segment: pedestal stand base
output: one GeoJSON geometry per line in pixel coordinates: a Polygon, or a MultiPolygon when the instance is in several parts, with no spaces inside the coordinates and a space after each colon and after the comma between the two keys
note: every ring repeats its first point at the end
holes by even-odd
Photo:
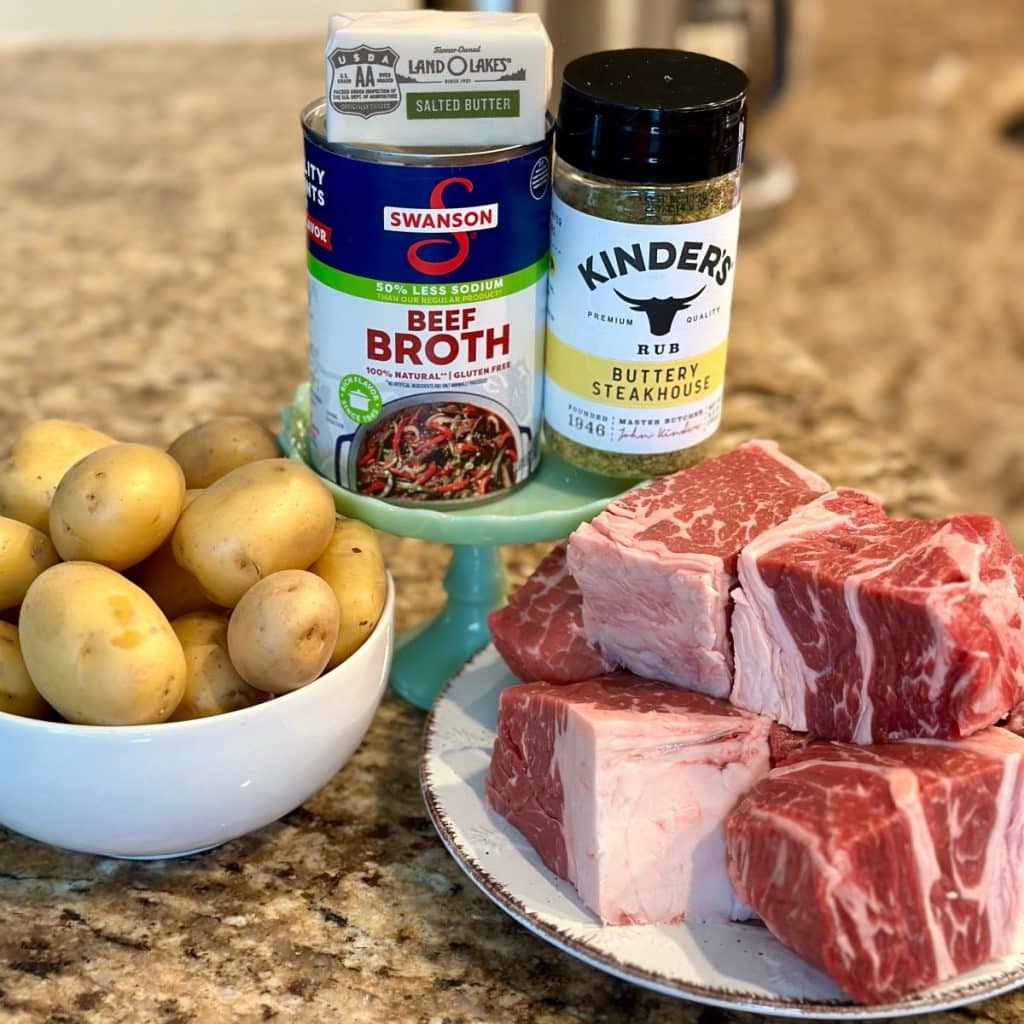
{"type": "Polygon", "coordinates": [[[390,679],[393,690],[408,702],[424,710],[428,710],[440,690],[469,658],[489,642],[490,637],[486,622],[488,613],[503,604],[507,593],[508,581],[498,548],[489,546],[456,545],[443,583],[448,597],[441,614],[400,638],[395,654],[390,679]]]}

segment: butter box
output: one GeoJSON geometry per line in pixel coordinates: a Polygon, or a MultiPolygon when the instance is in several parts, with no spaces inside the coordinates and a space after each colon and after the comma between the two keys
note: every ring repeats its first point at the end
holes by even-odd
{"type": "Polygon", "coordinates": [[[539,16],[532,14],[426,11],[348,13],[330,17],[325,55],[327,108],[326,131],[328,142],[396,147],[456,147],[466,149],[537,142],[544,137],[547,105],[551,87],[552,47],[539,16]]]}

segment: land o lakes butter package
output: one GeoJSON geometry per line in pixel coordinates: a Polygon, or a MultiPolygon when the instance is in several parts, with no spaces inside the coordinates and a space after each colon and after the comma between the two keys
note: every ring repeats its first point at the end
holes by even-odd
{"type": "Polygon", "coordinates": [[[394,147],[478,147],[527,144],[543,139],[551,82],[552,46],[538,15],[531,14],[424,11],[335,14],[330,20],[325,52],[328,142],[394,147]]]}

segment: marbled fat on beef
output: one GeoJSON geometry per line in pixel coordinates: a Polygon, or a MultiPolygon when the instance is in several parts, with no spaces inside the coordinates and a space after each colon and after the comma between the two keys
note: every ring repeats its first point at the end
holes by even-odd
{"type": "Polygon", "coordinates": [[[959,515],[933,521],[889,518],[872,496],[839,490],[797,509],[787,521],[753,539],[739,558],[740,593],[735,593],[732,626],[736,676],[732,702],[817,737],[868,743],[894,738],[967,736],[1004,718],[1024,691],[1024,561],[999,523],[986,515],[959,515]]]}
{"type": "Polygon", "coordinates": [[[566,565],[566,543],[556,546],[542,561],[531,576],[514,594],[505,607],[490,613],[488,624],[495,646],[515,676],[525,682],[543,679],[550,682],[576,681],[607,673],[615,667],[584,636],[582,618],[582,596],[566,565]]]}
{"type": "Polygon", "coordinates": [[[793,754],[742,798],[726,823],[729,874],[740,899],[748,903],[777,938],[803,958],[825,970],[849,994],[863,1003],[887,1002],[1012,952],[1021,920],[1024,895],[1024,739],[992,727],[962,741],[912,740],[869,746],[818,741],[793,754]]]}
{"type": "Polygon", "coordinates": [[[770,722],[703,695],[621,673],[582,682],[558,685],[540,682],[511,686],[501,693],[496,740],[486,787],[489,804],[524,835],[552,871],[574,885],[584,903],[603,921],[611,924],[726,920],[750,915],[736,900],[726,872],[723,821],[736,802],[768,769],[770,722]]]}
{"type": "Polygon", "coordinates": [[[645,676],[700,690],[713,696],[728,697],[731,685],[731,651],[728,624],[730,593],[736,582],[735,565],[740,549],[754,537],[784,519],[792,510],[828,490],[828,484],[819,476],[783,454],[773,441],[751,441],[729,452],[636,489],[614,502],[591,523],[581,526],[570,538],[568,565],[582,592],[584,632],[608,660],[645,676]]]}

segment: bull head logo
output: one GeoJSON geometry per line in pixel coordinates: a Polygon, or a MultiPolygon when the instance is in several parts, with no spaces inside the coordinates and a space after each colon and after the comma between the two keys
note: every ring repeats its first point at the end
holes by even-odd
{"type": "Polygon", "coordinates": [[[655,297],[639,299],[631,298],[614,289],[616,295],[629,305],[630,309],[645,313],[648,319],[650,331],[653,336],[664,336],[668,334],[677,313],[690,307],[705,289],[706,285],[698,291],[688,296],[681,298],[670,297],[662,298],[655,297]]]}

